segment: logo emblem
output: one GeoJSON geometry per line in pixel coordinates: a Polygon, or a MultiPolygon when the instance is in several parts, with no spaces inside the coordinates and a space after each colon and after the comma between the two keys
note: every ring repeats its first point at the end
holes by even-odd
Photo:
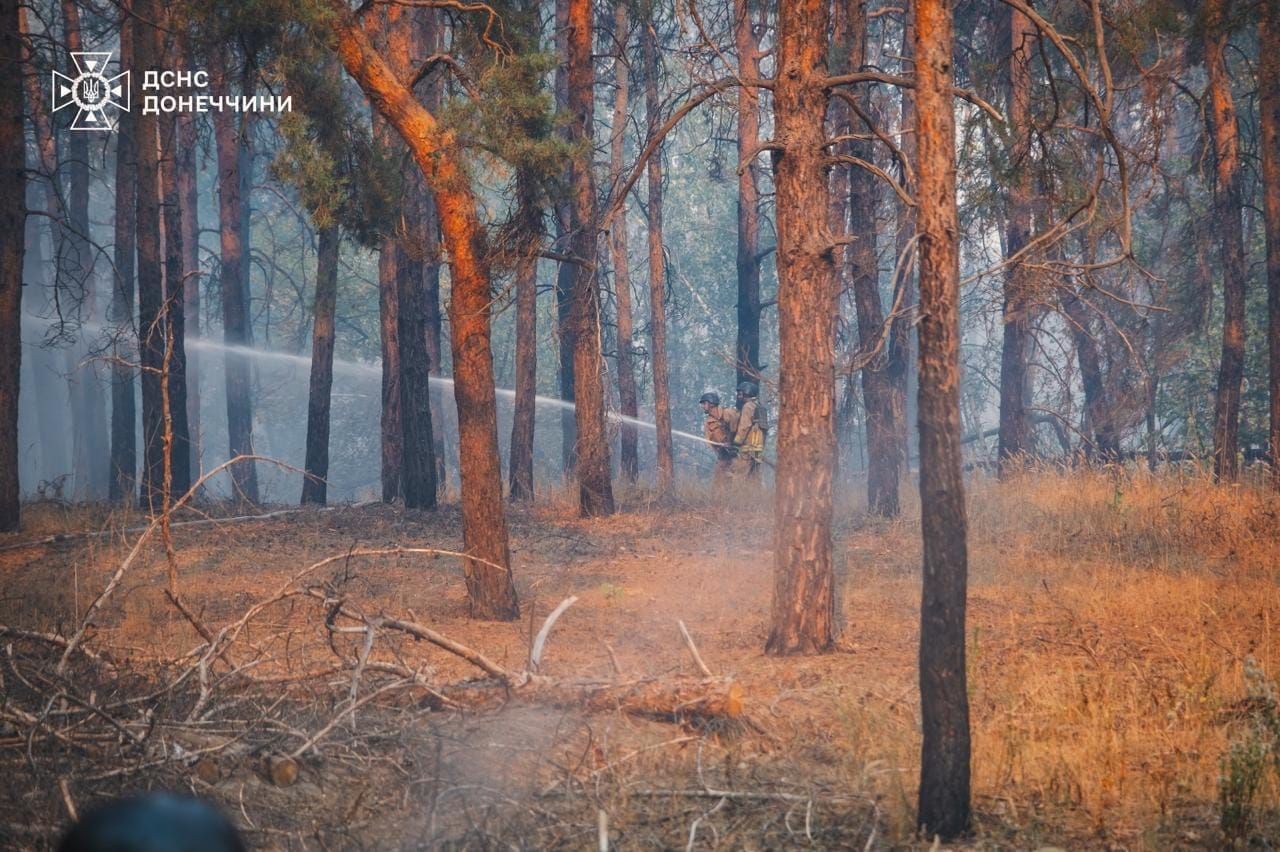
{"type": "Polygon", "coordinates": [[[73,78],[53,70],[53,111],[57,112],[69,106],[76,106],[77,113],[71,125],[72,130],[107,131],[115,129],[115,123],[109,115],[108,109],[130,110],[130,72],[126,71],[113,77],[106,77],[106,69],[112,58],[111,52],[72,52],[71,57],[77,75],[73,78]]]}

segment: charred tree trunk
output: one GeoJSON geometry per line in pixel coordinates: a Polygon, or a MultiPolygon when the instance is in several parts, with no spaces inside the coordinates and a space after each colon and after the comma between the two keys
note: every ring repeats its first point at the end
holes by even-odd
{"type": "Polygon", "coordinates": [[[533,471],[536,401],[537,347],[536,331],[537,327],[537,247],[541,238],[541,212],[538,208],[531,176],[522,172],[517,177],[518,208],[521,224],[521,235],[524,240],[515,268],[516,305],[515,398],[509,457],[509,493],[512,500],[531,500],[534,494],[533,471]]]}
{"type": "Polygon", "coordinates": [[[1011,158],[1013,170],[1008,189],[1005,237],[1007,267],[1003,290],[1003,337],[1001,361],[998,454],[1002,474],[1019,465],[1033,447],[1030,421],[1027,414],[1027,371],[1031,338],[1029,281],[1022,259],[1015,259],[1029,243],[1031,222],[1030,103],[1030,66],[1034,30],[1028,18],[1017,9],[1010,9],[1010,88],[1008,114],[1012,137],[1011,158]]]}
{"type": "Polygon", "coordinates": [[[452,135],[439,127],[434,116],[400,82],[344,6],[335,4],[336,47],[343,65],[379,112],[405,140],[435,198],[451,267],[452,297],[450,304],[451,336],[459,430],[464,550],[464,570],[473,617],[514,620],[519,613],[511,570],[506,522],[502,504],[502,487],[497,435],[496,400],[490,338],[490,278],[484,234],[477,213],[477,203],[461,167],[452,135]]]}
{"type": "MultiPolygon", "coordinates": [[[[111,438],[109,496],[112,501],[132,503],[137,474],[135,373],[130,364],[136,361],[137,355],[134,327],[134,251],[138,187],[136,127],[135,113],[120,111],[117,122],[116,139],[114,253],[115,272],[109,319],[114,327],[111,397],[111,438]]],[[[131,0],[123,0],[120,30],[120,67],[134,67],[134,23],[131,0]]]]}
{"type": "MultiPolygon", "coordinates": [[[[652,153],[647,164],[648,192],[648,230],[647,234],[653,386],[656,434],[657,489],[660,493],[668,491],[674,482],[674,463],[666,338],[665,295],[666,273],[663,239],[663,146],[659,145],[652,153]]],[[[656,40],[656,2],[648,1],[648,15],[640,33],[644,67],[647,127],[650,135],[656,135],[661,122],[658,82],[659,68],[656,40]]]]}
{"type": "Polygon", "coordinates": [[[1228,34],[1229,0],[1206,0],[1203,10],[1204,51],[1208,80],[1208,117],[1215,163],[1214,208],[1220,255],[1223,271],[1223,339],[1215,406],[1214,443],[1214,473],[1216,478],[1229,482],[1238,479],[1239,424],[1245,353],[1245,306],[1246,268],[1242,219],[1243,203],[1240,174],[1239,131],[1225,55],[1228,34]]]}
{"type": "Polygon", "coordinates": [[[952,5],[950,0],[914,0],[917,115],[917,187],[920,271],[919,398],[920,484],[923,549],[923,578],[919,664],[923,737],[917,821],[923,835],[953,838],[968,831],[970,824],[970,740],[965,655],[965,617],[967,586],[967,531],[962,473],[959,383],[959,261],[954,118],[952,103],[953,55],[952,5]]]}
{"type": "MultiPolygon", "coordinates": [[[[626,206],[624,202],[619,208],[609,228],[609,244],[617,308],[617,364],[620,413],[625,417],[636,418],[638,411],[637,389],[632,348],[633,328],[631,288],[626,221],[626,206]]],[[[616,184],[623,172],[630,81],[626,57],[628,34],[627,5],[619,4],[615,11],[614,34],[616,49],[614,60],[615,93],[610,148],[610,177],[616,184]]],[[[632,484],[637,480],[639,469],[636,427],[623,420],[620,432],[620,465],[623,476],[632,484]]]]}
{"type": "Polygon", "coordinates": [[[828,102],[825,90],[828,14],[826,0],[799,0],[779,6],[778,67],[774,91],[776,142],[783,150],[775,159],[779,286],[780,385],[775,496],[774,562],[771,625],[765,652],[775,654],[812,653],[830,650],[836,638],[834,583],[832,560],[832,480],[836,458],[834,430],[834,321],[837,295],[832,233],[827,223],[824,119],[828,102]]]}
{"type": "MultiPolygon", "coordinates": [[[[249,293],[250,252],[249,245],[250,192],[252,164],[248,116],[215,110],[213,118],[218,170],[221,304],[225,344],[229,347],[225,355],[226,404],[230,458],[253,454],[252,422],[253,402],[249,359],[238,349],[252,345],[249,293]]],[[[254,502],[259,500],[256,467],[252,460],[233,465],[231,472],[237,498],[254,502]]],[[[210,70],[215,93],[224,97],[231,96],[232,90],[226,50],[214,51],[210,70]]],[[[247,95],[252,87],[246,78],[241,94],[247,95]]]]}
{"type": "Polygon", "coordinates": [[[17,0],[0,0],[0,66],[10,70],[0,81],[0,527],[3,532],[17,531],[20,519],[20,501],[18,443],[19,388],[21,369],[21,306],[26,207],[25,141],[23,121],[22,54],[17,0]]]}
{"type": "Polygon", "coordinates": [[[568,95],[570,136],[579,147],[571,163],[573,253],[578,260],[571,301],[571,323],[574,335],[573,361],[577,439],[576,446],[580,512],[585,518],[612,514],[614,510],[608,442],[605,429],[605,407],[600,325],[600,290],[598,277],[596,189],[592,171],[594,84],[592,57],[593,26],[591,0],[570,0],[568,14],[568,95]]]}
{"type": "Polygon", "coordinates": [[[1269,0],[1264,6],[1259,27],[1260,68],[1258,76],[1260,95],[1263,201],[1266,236],[1266,260],[1268,303],[1269,399],[1269,444],[1273,483],[1280,489],[1280,2],[1269,0]]]}
{"type": "MultiPolygon", "coordinates": [[[[737,253],[737,327],[736,382],[759,382],[760,292],[759,208],[758,169],[756,162],[759,151],[759,93],[747,86],[740,86],[737,91],[738,145],[737,253]]],[[[748,0],[734,0],[734,28],[739,74],[744,79],[759,78],[759,44],[748,0]]]]}
{"type": "Polygon", "coordinates": [[[314,306],[312,357],[311,361],[304,477],[301,504],[325,505],[327,498],[327,480],[329,464],[329,448],[338,266],[341,233],[335,224],[319,229],[315,301],[314,306]]]}

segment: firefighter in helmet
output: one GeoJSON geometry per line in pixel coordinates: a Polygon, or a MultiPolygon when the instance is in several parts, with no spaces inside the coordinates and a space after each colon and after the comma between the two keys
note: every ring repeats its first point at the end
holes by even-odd
{"type": "Polygon", "coordinates": [[[703,426],[704,437],[711,446],[715,455],[714,483],[722,484],[731,473],[736,453],[733,443],[734,430],[736,425],[736,409],[722,405],[718,392],[707,392],[700,397],[699,403],[705,418],[703,426]]]}
{"type": "Polygon", "coordinates": [[[758,478],[761,461],[764,452],[767,429],[765,411],[759,402],[757,385],[749,381],[744,381],[738,384],[736,394],[737,410],[732,443],[736,453],[736,468],[738,474],[749,480],[754,480],[758,478]]]}

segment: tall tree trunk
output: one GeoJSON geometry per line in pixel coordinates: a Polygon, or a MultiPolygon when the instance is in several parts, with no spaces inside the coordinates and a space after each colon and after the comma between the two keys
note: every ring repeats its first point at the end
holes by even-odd
{"type": "MultiPolygon", "coordinates": [[[[575,396],[574,353],[576,349],[575,330],[572,323],[572,299],[579,266],[577,260],[559,262],[555,286],[557,317],[558,371],[560,398],[572,404],[575,396]]],[[[570,72],[569,47],[569,7],[572,0],[554,0],[554,43],[558,63],[554,78],[554,99],[557,116],[569,113],[569,76],[570,72]]],[[[557,197],[554,204],[554,225],[557,251],[571,253],[573,234],[571,193],[566,191],[557,197]]],[[[562,467],[566,482],[573,475],[577,462],[576,415],[574,409],[561,409],[562,453],[562,467]]],[[[572,144],[570,122],[561,122],[560,132],[566,143],[572,144]]],[[[571,164],[565,164],[561,177],[565,188],[572,185],[571,164]]]]}
{"type": "MultiPolygon", "coordinates": [[[[759,150],[759,93],[750,87],[740,85],[737,92],[738,150],[737,247],[737,321],[736,376],[738,382],[759,382],[760,289],[758,156],[759,150]]],[[[743,79],[759,78],[759,44],[748,0],[734,0],[734,30],[739,74],[743,79]]]]}
{"type": "MultiPolygon", "coordinates": [[[[199,250],[199,207],[196,156],[198,145],[196,116],[190,113],[181,113],[177,116],[178,132],[178,147],[176,153],[177,185],[181,226],[185,332],[186,338],[201,337],[201,284],[199,250]]],[[[202,467],[203,434],[201,425],[200,360],[195,352],[186,352],[186,412],[190,444],[190,474],[193,479],[198,477],[202,467]]]]}
{"type": "Polygon", "coordinates": [[[382,240],[378,262],[379,320],[382,375],[381,386],[381,470],[382,502],[392,503],[401,496],[402,446],[403,435],[400,406],[401,395],[399,385],[401,375],[399,337],[398,239],[394,236],[382,240]]]}
{"type": "Polygon", "coordinates": [[[775,160],[779,287],[780,388],[774,510],[774,561],[771,624],[765,652],[776,654],[823,652],[832,648],[836,637],[834,583],[832,560],[832,479],[836,461],[835,430],[834,318],[836,314],[836,273],[828,218],[825,167],[826,61],[829,12],[826,0],[799,0],[779,6],[777,72],[774,92],[776,141],[782,150],[775,160]]]}
{"type": "Polygon", "coordinates": [[[1242,219],[1243,202],[1240,176],[1239,131],[1225,55],[1228,36],[1229,0],[1206,0],[1203,9],[1204,56],[1208,77],[1208,116],[1215,161],[1214,207],[1223,277],[1223,341],[1215,405],[1214,446],[1214,476],[1226,482],[1238,479],[1239,422],[1244,368],[1246,267],[1242,219]]]}
{"type": "Polygon", "coordinates": [[[1085,413],[1093,438],[1091,454],[1105,462],[1117,459],[1119,452],[1119,437],[1115,431],[1111,409],[1107,399],[1101,360],[1086,303],[1080,294],[1064,288],[1059,297],[1063,312],[1067,318],[1076,352],[1081,375],[1081,383],[1085,398],[1085,413]]]}
{"type": "Polygon", "coordinates": [[[20,502],[18,443],[19,390],[21,369],[21,306],[26,207],[25,143],[23,123],[22,54],[17,0],[0,0],[0,66],[11,70],[0,81],[0,366],[0,447],[0,533],[18,530],[20,518],[20,502]]]}
{"type": "MultiPolygon", "coordinates": [[[[252,162],[249,116],[216,110],[213,114],[218,170],[222,312],[225,344],[229,347],[225,355],[226,406],[228,422],[229,456],[253,455],[252,430],[253,408],[250,361],[239,349],[253,345],[249,305],[250,239],[250,197],[252,162]]],[[[256,466],[252,460],[236,464],[231,471],[237,498],[254,502],[259,500],[256,466]]],[[[228,47],[215,51],[211,59],[210,69],[215,95],[233,97],[228,47]]],[[[250,94],[249,70],[245,68],[240,96],[250,94]]]]}
{"type": "MultiPolygon", "coordinates": [[[[136,238],[142,410],[143,468],[141,501],[152,513],[160,508],[169,485],[165,478],[165,413],[163,408],[162,375],[166,345],[161,234],[159,116],[141,111],[137,117],[137,173],[136,238]]],[[[136,0],[134,7],[138,29],[135,34],[135,74],[160,69],[163,59],[160,33],[156,25],[160,12],[155,0],[136,0]]]]}
{"type": "MultiPolygon", "coordinates": [[[[666,272],[663,242],[663,146],[659,145],[652,153],[647,164],[648,192],[648,225],[647,238],[650,306],[651,354],[655,416],[657,484],[658,491],[663,494],[670,489],[674,480],[674,466],[666,336],[665,297],[666,272]]],[[[652,0],[648,0],[648,13],[641,31],[641,39],[646,101],[646,122],[650,136],[656,135],[661,122],[658,82],[659,67],[656,42],[657,4],[652,0]]]]}
{"type": "Polygon", "coordinates": [[[476,199],[462,171],[452,133],[439,127],[434,116],[400,82],[344,6],[334,2],[337,51],[344,66],[379,112],[404,139],[435,197],[444,243],[450,260],[452,291],[450,305],[451,337],[459,427],[464,548],[468,556],[463,565],[473,617],[514,620],[519,614],[510,562],[507,527],[502,504],[502,487],[497,434],[495,389],[490,338],[490,275],[483,229],[478,217],[476,199]]]}
{"type": "Polygon", "coordinates": [[[533,467],[536,403],[537,345],[536,333],[537,325],[537,247],[541,237],[541,213],[538,209],[532,177],[521,171],[517,176],[518,213],[521,223],[521,235],[524,241],[516,261],[515,276],[516,298],[515,389],[514,410],[509,455],[509,493],[512,500],[531,500],[534,494],[533,467]]]}
{"type": "Polygon", "coordinates": [[[570,0],[568,14],[568,96],[570,136],[579,147],[571,160],[572,214],[572,248],[578,263],[572,292],[570,324],[574,334],[573,366],[577,440],[576,447],[580,513],[587,518],[614,513],[608,440],[605,429],[605,408],[598,269],[597,204],[595,183],[592,170],[594,90],[592,5],[590,0],[570,0]]]}
{"type": "MultiPolygon", "coordinates": [[[[397,382],[400,437],[399,487],[406,508],[434,508],[437,495],[435,450],[431,416],[430,382],[431,360],[427,352],[426,303],[426,264],[435,260],[426,255],[436,227],[433,207],[426,199],[427,193],[420,176],[410,174],[403,183],[400,201],[400,222],[395,243],[396,328],[395,333],[399,374],[397,382]]],[[[433,19],[422,10],[391,5],[385,12],[386,60],[403,85],[411,85],[416,60],[427,38],[425,30],[433,19]]]]}
{"type": "MultiPolygon", "coordinates": [[[[620,413],[625,417],[636,418],[638,411],[637,389],[632,348],[633,327],[630,273],[628,251],[626,208],[625,202],[619,208],[609,228],[610,259],[614,272],[614,286],[617,303],[617,364],[620,413]]],[[[610,177],[613,182],[620,180],[623,171],[630,82],[626,56],[629,27],[626,4],[619,4],[615,10],[614,37],[616,48],[614,59],[615,92],[610,145],[610,177]]],[[[637,480],[639,468],[636,427],[624,420],[620,432],[620,465],[624,478],[633,483],[637,480]]]]}
{"type": "MultiPolygon", "coordinates": [[[[896,405],[888,352],[881,352],[861,369],[861,385],[866,419],[868,508],[871,513],[885,517],[896,517],[900,512],[899,497],[900,461],[902,453],[901,407],[896,405]]],[[[864,168],[852,164],[848,169],[848,192],[852,243],[846,251],[845,260],[854,295],[860,349],[869,350],[878,345],[886,321],[880,294],[875,218],[878,201],[878,179],[864,168]]],[[[866,61],[867,22],[865,4],[859,0],[852,0],[841,14],[847,17],[847,35],[836,54],[840,63],[837,73],[863,67],[866,61]]],[[[852,155],[866,162],[874,162],[874,151],[870,140],[854,140],[849,143],[852,155]]],[[[871,104],[863,89],[854,96],[862,116],[872,116],[871,104]]],[[[867,133],[865,118],[853,119],[854,135],[867,133]]]]}
{"type": "MultiPolygon", "coordinates": [[[[891,322],[887,371],[890,379],[891,399],[901,442],[900,457],[903,471],[909,471],[911,455],[915,400],[912,392],[917,373],[913,359],[916,335],[914,320],[917,293],[916,286],[915,209],[900,203],[897,208],[897,224],[895,258],[904,260],[903,270],[895,277],[892,304],[899,306],[891,322]]],[[[900,91],[901,105],[899,147],[907,164],[914,163],[916,158],[915,119],[915,96],[913,88],[902,87],[900,91]]],[[[904,3],[902,57],[904,73],[914,74],[914,23],[909,1],[904,3]]],[[[900,168],[901,184],[910,193],[915,192],[905,169],[900,168]]]]}
{"type": "MultiPolygon", "coordinates": [[[[74,367],[71,378],[72,424],[74,455],[74,493],[81,498],[99,499],[108,493],[109,457],[105,405],[101,387],[91,360],[85,333],[82,328],[74,348],[69,350],[74,367]]],[[[67,191],[69,228],[65,248],[66,271],[71,295],[77,306],[76,315],[84,323],[97,323],[98,317],[95,269],[95,248],[92,242],[89,215],[89,132],[71,132],[67,134],[66,161],[61,164],[69,178],[67,191]]],[[[68,53],[78,53],[84,50],[79,9],[74,0],[61,0],[65,32],[65,43],[68,53]]],[[[77,77],[78,70],[68,54],[65,70],[69,77],[77,77]]]]}
{"type": "Polygon", "coordinates": [[[1280,489],[1280,1],[1266,0],[1259,25],[1260,65],[1258,76],[1260,95],[1263,200],[1266,236],[1266,262],[1268,295],[1269,409],[1269,444],[1273,484],[1280,489]]]}
{"type": "MultiPolygon", "coordinates": [[[[48,97],[40,83],[43,75],[36,66],[34,52],[27,49],[22,77],[27,108],[31,118],[37,158],[37,172],[43,177],[39,184],[51,246],[52,264],[38,263],[36,269],[50,269],[47,282],[42,280],[27,296],[28,312],[43,319],[49,317],[51,307],[50,295],[57,296],[61,280],[62,259],[65,254],[66,231],[65,210],[57,179],[59,163],[51,116],[48,107],[48,97]]],[[[52,367],[52,350],[45,350],[35,357],[35,390],[42,428],[41,450],[45,460],[44,474],[51,480],[70,473],[75,466],[66,431],[67,415],[64,395],[66,370],[52,367]]],[[[19,5],[19,24],[27,45],[34,44],[29,26],[28,6],[19,5]]],[[[35,251],[37,262],[42,251],[37,243],[35,251]]]]}
{"type": "MultiPolygon", "coordinates": [[[[114,358],[111,369],[111,436],[109,497],[114,502],[132,503],[137,473],[135,374],[130,364],[136,361],[137,355],[134,325],[134,251],[138,187],[137,166],[136,117],[133,111],[121,111],[118,117],[116,137],[114,252],[114,277],[109,319],[115,329],[112,349],[114,358]]],[[[122,0],[120,31],[120,66],[126,68],[134,66],[134,33],[136,24],[133,18],[131,0],[122,0]]]]}
{"type": "MultiPolygon", "coordinates": [[[[440,222],[434,196],[424,187],[422,191],[423,209],[422,231],[425,258],[424,281],[424,320],[426,331],[426,349],[430,364],[430,375],[438,379],[444,376],[444,363],[442,347],[442,324],[440,288],[442,257],[440,241],[440,222]]],[[[431,420],[433,427],[433,457],[435,461],[437,494],[443,494],[446,486],[447,467],[444,437],[446,425],[442,403],[443,394],[438,392],[431,396],[431,420]]],[[[427,11],[421,15],[420,28],[422,43],[420,55],[433,55],[440,51],[444,39],[439,12],[427,11]]],[[[427,84],[419,97],[429,111],[438,111],[441,105],[444,81],[440,78],[427,84]]]]}
{"type": "Polygon", "coordinates": [[[427,352],[425,280],[426,260],[423,251],[424,198],[425,190],[417,176],[407,181],[405,207],[405,238],[397,259],[399,339],[401,376],[399,384],[402,433],[402,489],[406,508],[435,508],[437,494],[430,393],[430,376],[431,362],[427,352]]]}
{"type": "Polygon", "coordinates": [[[338,266],[340,241],[338,226],[330,224],[319,229],[315,301],[314,306],[312,357],[311,361],[304,477],[301,502],[324,505],[327,499],[327,481],[329,462],[329,448],[338,266]]]}
{"type": "Polygon", "coordinates": [[[1004,281],[1002,310],[1003,326],[1000,385],[998,457],[1002,474],[1019,465],[1033,448],[1030,420],[1027,411],[1027,370],[1031,339],[1029,282],[1024,262],[1011,260],[1028,245],[1031,225],[1030,100],[1030,65],[1035,31],[1029,19],[1017,9],[1010,8],[1010,81],[1008,113],[1012,136],[1011,157],[1013,171],[1008,188],[1005,237],[1006,259],[1009,263],[1004,281]]]}
{"type": "Polygon", "coordinates": [[[177,172],[179,140],[176,115],[161,115],[159,124],[160,138],[162,210],[162,230],[164,241],[164,286],[166,339],[169,350],[166,380],[170,422],[170,487],[175,497],[185,494],[189,490],[191,482],[191,459],[186,387],[184,253],[182,215],[177,172]]]}
{"type": "Polygon", "coordinates": [[[959,386],[959,231],[956,202],[955,131],[952,98],[953,76],[952,0],[914,0],[917,116],[917,207],[920,259],[919,414],[921,522],[923,543],[923,578],[919,661],[923,736],[917,822],[924,836],[956,837],[966,832],[970,824],[970,747],[965,655],[965,616],[967,588],[967,533],[961,461],[961,432],[959,386]]]}

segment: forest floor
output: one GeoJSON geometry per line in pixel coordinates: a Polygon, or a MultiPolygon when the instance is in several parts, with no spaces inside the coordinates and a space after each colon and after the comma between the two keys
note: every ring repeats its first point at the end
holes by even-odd
{"type": "MultiPolygon", "coordinates": [[[[180,656],[203,640],[165,596],[168,566],[162,546],[149,546],[99,613],[87,646],[112,657],[110,670],[84,665],[57,676],[42,642],[0,637],[5,700],[0,713],[0,843],[42,848],[55,839],[73,809],[121,792],[157,787],[186,790],[218,800],[254,845],[272,848],[497,847],[595,848],[602,829],[616,848],[929,848],[912,833],[920,741],[916,679],[920,552],[917,508],[894,522],[872,519],[854,505],[838,511],[837,556],[843,634],[836,652],[812,658],[764,657],[771,584],[769,499],[744,510],[692,492],[658,506],[633,493],[615,518],[580,521],[563,495],[511,510],[512,561],[525,616],[517,624],[471,621],[457,559],[417,554],[344,558],[352,550],[403,547],[461,549],[460,519],[454,504],[429,513],[365,505],[172,530],[178,589],[195,618],[216,632],[320,559],[342,557],[313,573],[330,603],[294,596],[266,608],[239,640],[237,655],[253,650],[257,683],[232,689],[221,658],[200,669],[200,692],[166,692],[148,715],[135,699],[177,670],[180,656]],[[571,594],[578,598],[552,629],[539,673],[560,682],[699,679],[676,622],[684,621],[710,671],[741,686],[744,723],[673,723],[539,689],[504,690],[457,655],[381,630],[364,658],[409,670],[434,688],[375,690],[371,665],[358,713],[344,713],[365,633],[327,631],[337,596],[353,609],[424,624],[515,672],[525,668],[532,635],[552,608],[571,594]],[[334,721],[297,762],[298,778],[272,781],[272,756],[286,752],[334,721]],[[61,711],[75,688],[113,716],[61,711]],[[322,673],[337,658],[347,670],[322,673]]],[[[1222,814],[1243,844],[1280,845],[1280,718],[1273,695],[1280,664],[1280,499],[1258,486],[1218,487],[1202,476],[1041,471],[1005,485],[978,478],[970,486],[969,686],[973,734],[974,848],[1216,848],[1223,845],[1222,814]]],[[[0,624],[68,636],[137,536],[66,537],[32,547],[4,549],[5,545],[76,530],[122,528],[138,520],[38,505],[20,536],[0,539],[0,624]]]]}

